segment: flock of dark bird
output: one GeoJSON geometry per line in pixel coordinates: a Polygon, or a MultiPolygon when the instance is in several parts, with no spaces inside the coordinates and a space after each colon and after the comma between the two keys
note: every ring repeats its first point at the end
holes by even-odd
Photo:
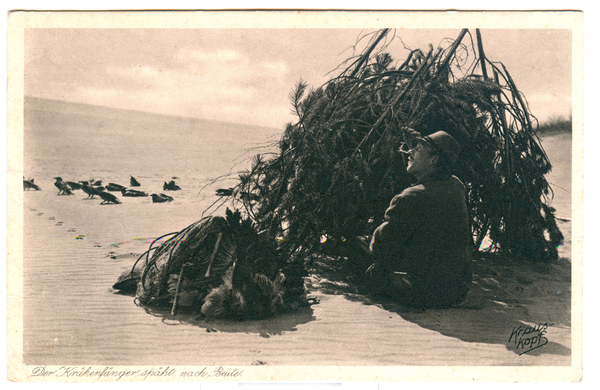
{"type": "MultiPolygon", "coordinates": [[[[123,197],[146,197],[149,195],[142,191],[131,189],[115,183],[109,183],[103,187],[102,181],[98,180],[80,181],[76,182],[72,181],[65,181],[60,177],[55,177],[55,185],[59,190],[58,195],[73,195],[75,190],[81,190],[88,195],[86,199],[91,199],[97,196],[103,200],[100,204],[119,204],[122,202],[110,192],[120,192],[123,197]]],[[[153,193],[151,195],[153,203],[173,202],[173,197],[160,193],[159,194],[153,193]]],[[[34,183],[34,179],[27,180],[23,177],[23,182],[24,190],[40,190],[40,187],[34,183]]],[[[164,182],[163,186],[163,190],[168,191],[176,191],[182,189],[172,180],[169,182],[164,182]]],[[[132,176],[130,176],[130,187],[139,187],[140,183],[132,176]]]]}

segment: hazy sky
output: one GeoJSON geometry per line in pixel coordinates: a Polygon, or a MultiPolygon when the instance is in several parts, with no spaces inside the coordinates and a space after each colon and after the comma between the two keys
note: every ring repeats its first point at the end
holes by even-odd
{"type": "MultiPolygon", "coordinates": [[[[25,36],[25,95],[153,112],[282,128],[285,123],[294,120],[288,96],[298,81],[303,79],[316,88],[335,75],[334,69],[352,54],[351,48],[362,33],[377,30],[309,29],[27,29],[25,36]]],[[[571,30],[533,30],[482,30],[485,53],[491,60],[503,62],[528,100],[532,113],[542,121],[550,117],[569,116],[571,109],[571,30]]],[[[456,38],[461,30],[415,30],[397,29],[388,51],[399,61],[406,59],[407,51],[404,47],[427,49],[430,42],[436,48],[444,38],[456,38]]]]}

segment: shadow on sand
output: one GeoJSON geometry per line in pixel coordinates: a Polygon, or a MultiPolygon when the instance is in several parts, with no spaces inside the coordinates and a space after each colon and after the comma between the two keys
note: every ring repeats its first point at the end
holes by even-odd
{"type": "Polygon", "coordinates": [[[271,317],[259,320],[246,320],[242,321],[209,319],[205,318],[198,312],[181,309],[175,316],[171,316],[170,312],[170,308],[154,307],[143,307],[146,312],[151,315],[162,318],[163,323],[170,325],[190,325],[205,328],[207,333],[216,332],[257,334],[264,338],[268,338],[272,336],[281,335],[285,332],[296,331],[298,325],[305,324],[314,320],[313,309],[309,306],[305,306],[291,312],[284,312],[271,317]]]}
{"type": "MultiPolygon", "coordinates": [[[[308,305],[294,310],[285,311],[274,316],[259,320],[242,320],[244,321],[207,319],[197,310],[192,310],[181,307],[175,316],[171,316],[171,306],[141,306],[148,314],[161,318],[164,323],[170,325],[190,325],[205,328],[208,333],[215,332],[258,334],[266,338],[276,335],[280,335],[285,332],[296,331],[298,325],[305,324],[316,319],[313,314],[312,306],[308,305]]],[[[135,268],[135,275],[130,275],[130,268],[125,268],[118,280],[121,285],[117,289],[115,284],[111,290],[113,294],[135,297],[138,277],[143,271],[144,262],[140,261],[135,268]]],[[[119,259],[135,259],[140,255],[131,253],[117,255],[113,252],[109,252],[108,257],[119,259]]]]}
{"type": "Polygon", "coordinates": [[[570,285],[571,281],[571,264],[569,260],[562,258],[553,263],[516,263],[490,257],[480,257],[474,264],[473,283],[465,301],[458,306],[446,309],[434,309],[412,308],[400,305],[389,299],[360,292],[359,283],[348,282],[348,278],[328,276],[314,277],[312,288],[327,294],[344,295],[346,299],[368,305],[375,305],[423,328],[470,343],[499,344],[519,355],[524,353],[531,355],[551,354],[565,356],[571,355],[570,343],[565,340],[551,340],[552,328],[570,329],[571,301],[570,285]],[[546,333],[535,339],[544,328],[546,333]],[[532,343],[536,343],[537,348],[532,348],[532,343]],[[569,346],[557,343],[562,342],[569,346]]]}

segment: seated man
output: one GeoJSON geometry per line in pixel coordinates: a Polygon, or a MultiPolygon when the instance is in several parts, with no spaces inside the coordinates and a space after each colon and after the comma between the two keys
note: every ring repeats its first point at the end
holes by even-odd
{"type": "Polygon", "coordinates": [[[414,142],[409,143],[407,171],[418,179],[417,184],[406,189],[394,197],[385,213],[385,221],[374,232],[369,248],[375,263],[366,272],[378,292],[387,295],[404,304],[417,307],[446,307],[464,302],[471,280],[471,260],[470,235],[465,186],[458,178],[449,174],[459,155],[461,148],[454,138],[441,130],[423,138],[413,130],[408,130],[413,134],[414,142]]]}

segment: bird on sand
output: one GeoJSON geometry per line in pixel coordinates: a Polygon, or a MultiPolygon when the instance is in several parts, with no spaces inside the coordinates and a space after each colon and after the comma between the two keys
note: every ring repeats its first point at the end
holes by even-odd
{"type": "Polygon", "coordinates": [[[82,188],[82,184],[81,184],[77,182],[70,181],[66,181],[66,184],[73,190],[77,190],[82,188]]]}
{"type": "Polygon", "coordinates": [[[85,199],[89,199],[94,197],[94,195],[99,195],[99,191],[95,188],[88,184],[83,184],[83,181],[82,184],[82,190],[89,196],[85,199]]]}
{"type": "Polygon", "coordinates": [[[130,184],[132,187],[136,187],[140,186],[140,183],[132,176],[130,176],[130,184]]]}
{"type": "Polygon", "coordinates": [[[120,192],[125,189],[126,189],[126,187],[115,183],[110,183],[104,187],[108,191],[116,192],[120,192]]]}
{"type": "Polygon", "coordinates": [[[104,201],[99,204],[111,204],[109,203],[120,204],[121,202],[114,195],[104,191],[104,187],[99,187],[97,188],[98,192],[98,196],[100,196],[103,200],[104,201]]]}
{"type": "Polygon", "coordinates": [[[59,190],[58,195],[73,195],[72,190],[70,186],[66,183],[63,181],[61,177],[55,177],[56,182],[54,184],[59,190]]]}
{"type": "Polygon", "coordinates": [[[32,179],[26,180],[23,176],[23,182],[24,190],[34,189],[35,190],[40,190],[40,187],[35,184],[34,183],[34,179],[32,179]]]}
{"type": "Polygon", "coordinates": [[[148,196],[148,194],[142,191],[135,190],[129,189],[124,189],[121,191],[122,195],[122,196],[131,197],[144,197],[148,196]]]}
{"type": "Polygon", "coordinates": [[[156,203],[169,202],[173,201],[173,198],[167,195],[160,193],[162,194],[151,194],[152,199],[153,203],[156,203]]]}
{"type": "Polygon", "coordinates": [[[229,196],[233,195],[233,188],[224,188],[226,189],[221,188],[216,190],[216,195],[219,196],[229,196]]]}
{"type": "Polygon", "coordinates": [[[167,190],[174,191],[181,190],[181,188],[175,184],[174,180],[172,180],[168,183],[164,182],[163,186],[163,190],[167,190]]]}

